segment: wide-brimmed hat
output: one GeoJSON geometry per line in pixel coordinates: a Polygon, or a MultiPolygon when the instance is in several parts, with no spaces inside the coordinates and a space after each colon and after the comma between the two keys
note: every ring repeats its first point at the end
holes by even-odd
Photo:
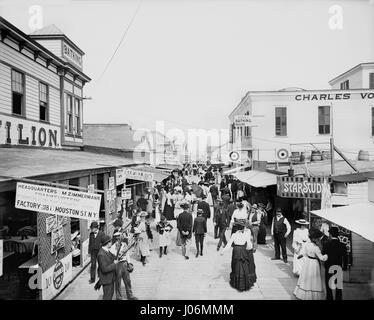
{"type": "Polygon", "coordinates": [[[140,217],[146,217],[148,215],[147,212],[143,211],[142,210],[139,214],[140,217]]]}
{"type": "Polygon", "coordinates": [[[113,237],[117,237],[121,236],[121,233],[119,232],[115,232],[113,235],[113,237]]]}
{"type": "Polygon", "coordinates": [[[299,220],[295,220],[295,223],[302,225],[309,225],[309,222],[304,219],[297,219],[299,220]]]}
{"type": "Polygon", "coordinates": [[[92,221],[94,222],[91,222],[90,228],[98,228],[99,226],[97,221],[92,221]]]}
{"type": "Polygon", "coordinates": [[[108,235],[104,235],[101,240],[101,245],[103,246],[110,242],[111,240],[111,239],[108,235]]]}
{"type": "Polygon", "coordinates": [[[203,209],[197,209],[197,213],[199,214],[203,214],[204,213],[203,209]]]}
{"type": "Polygon", "coordinates": [[[338,237],[339,233],[339,231],[338,227],[333,226],[328,229],[330,230],[328,230],[330,235],[334,237],[338,237]]]}
{"type": "Polygon", "coordinates": [[[188,209],[189,207],[189,206],[188,202],[184,201],[181,201],[180,206],[180,208],[184,209],[188,209]]]}
{"type": "Polygon", "coordinates": [[[258,208],[257,204],[253,204],[251,207],[254,209],[257,209],[258,208]]]}
{"type": "Polygon", "coordinates": [[[312,239],[316,239],[321,238],[324,234],[319,230],[315,228],[311,228],[309,231],[309,238],[312,239]]]}

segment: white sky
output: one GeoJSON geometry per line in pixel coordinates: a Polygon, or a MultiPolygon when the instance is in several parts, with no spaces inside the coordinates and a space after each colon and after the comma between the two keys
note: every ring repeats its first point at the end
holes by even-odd
{"type": "Polygon", "coordinates": [[[136,128],[148,127],[154,129],[156,120],[165,120],[167,128],[181,128],[228,129],[228,114],[235,108],[248,90],[274,90],[294,86],[310,89],[329,88],[328,81],[337,75],[362,62],[374,61],[374,1],[364,0],[347,1],[285,0],[236,1],[232,0],[176,0],[170,1],[144,0],[131,28],[104,76],[98,80],[138,6],[140,1],[120,0],[56,0],[52,1],[0,0],[0,14],[27,34],[31,33],[29,7],[38,3],[43,9],[43,25],[55,24],[86,53],[84,57],[84,72],[93,79],[85,88],[85,96],[91,96],[93,100],[85,101],[84,121],[88,123],[129,123],[136,128]],[[338,30],[329,29],[329,8],[333,5],[340,5],[343,10],[343,28],[338,30]]]}

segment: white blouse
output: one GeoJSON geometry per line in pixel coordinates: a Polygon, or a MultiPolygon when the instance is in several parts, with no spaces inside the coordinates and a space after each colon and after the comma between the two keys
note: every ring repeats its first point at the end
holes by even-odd
{"type": "Polygon", "coordinates": [[[222,254],[226,250],[232,246],[232,244],[239,245],[245,245],[243,244],[247,243],[247,250],[251,250],[253,248],[252,239],[252,234],[250,229],[246,229],[243,231],[239,230],[233,234],[225,247],[222,252],[222,254]]]}

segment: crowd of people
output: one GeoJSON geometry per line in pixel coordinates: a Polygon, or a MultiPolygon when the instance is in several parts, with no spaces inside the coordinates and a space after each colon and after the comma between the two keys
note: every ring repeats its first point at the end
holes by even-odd
{"type": "MultiPolygon", "coordinates": [[[[103,287],[103,299],[112,299],[115,291],[117,299],[123,299],[121,292],[121,279],[125,286],[128,299],[136,299],[132,293],[130,275],[133,268],[130,259],[130,250],[134,251],[144,267],[147,263],[153,237],[150,223],[155,222],[155,231],[158,236],[159,258],[167,254],[171,244],[171,234],[175,231],[176,245],[180,247],[182,255],[187,261],[190,257],[191,245],[194,238],[196,249],[196,258],[204,255],[204,240],[208,232],[207,222],[211,219],[213,226],[212,235],[217,241],[217,249],[222,255],[232,247],[230,285],[239,291],[247,291],[257,284],[255,254],[259,245],[266,244],[266,225],[271,205],[260,203],[249,203],[245,184],[235,180],[230,180],[223,176],[221,171],[209,169],[205,172],[195,170],[201,180],[197,183],[186,180],[193,169],[186,168],[182,171],[174,171],[166,181],[155,188],[154,201],[150,202],[143,194],[137,202],[137,209],[133,211],[131,223],[124,228],[122,219],[117,219],[114,224],[115,230],[111,238],[99,231],[95,222],[91,226],[89,250],[91,257],[91,276],[90,283],[94,283],[96,278],[96,261],[98,265],[99,280],[95,288],[103,287]],[[231,229],[230,239],[225,238],[231,229]],[[119,254],[125,250],[126,254],[119,254]]],[[[323,299],[326,290],[328,299],[332,299],[332,291],[328,284],[330,275],[328,270],[331,265],[339,265],[346,269],[347,254],[344,246],[337,238],[337,231],[335,227],[330,229],[331,240],[317,229],[308,229],[309,222],[304,219],[294,221],[300,226],[293,233],[292,247],[294,251],[293,272],[298,279],[294,294],[299,299],[323,299]],[[320,261],[325,262],[326,271],[324,284],[321,277],[320,261]]],[[[271,224],[270,232],[274,242],[275,257],[271,260],[280,260],[282,255],[283,262],[288,264],[286,242],[292,231],[291,224],[283,215],[281,209],[277,209],[271,224]]],[[[342,294],[339,288],[336,292],[336,299],[341,299],[342,294]]]]}

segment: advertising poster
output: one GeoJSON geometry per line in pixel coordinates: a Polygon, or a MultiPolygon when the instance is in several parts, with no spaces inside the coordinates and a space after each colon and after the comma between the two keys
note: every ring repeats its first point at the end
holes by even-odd
{"type": "Polygon", "coordinates": [[[114,182],[114,177],[109,177],[109,190],[113,190],[115,187],[115,183],[114,185],[115,180],[114,182]]]}
{"type": "Polygon", "coordinates": [[[52,230],[51,233],[51,254],[55,253],[58,250],[64,247],[65,246],[65,242],[63,228],[64,227],[60,226],[57,228],[52,230]]]}
{"type": "Polygon", "coordinates": [[[46,234],[51,233],[51,231],[57,228],[57,216],[55,215],[53,215],[46,218],[46,234]]]}

